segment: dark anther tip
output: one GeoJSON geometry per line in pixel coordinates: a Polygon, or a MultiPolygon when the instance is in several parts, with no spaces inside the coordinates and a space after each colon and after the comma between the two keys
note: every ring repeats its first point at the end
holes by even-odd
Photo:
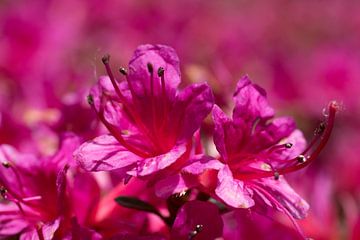
{"type": "Polygon", "coordinates": [[[148,72],[151,73],[153,73],[153,65],[151,63],[147,63],[148,72]]]}
{"type": "Polygon", "coordinates": [[[203,225],[201,224],[197,224],[195,227],[195,231],[199,232],[203,230],[203,225]]]}
{"type": "Polygon", "coordinates": [[[10,168],[10,163],[6,161],[1,163],[3,164],[2,165],[6,168],[10,168]]]}
{"type": "Polygon", "coordinates": [[[106,54],[102,57],[102,61],[104,64],[108,64],[110,59],[110,55],[108,54],[106,54]]]}
{"type": "Polygon", "coordinates": [[[275,180],[279,180],[280,176],[279,172],[275,171],[277,172],[274,172],[274,178],[275,180]]]}
{"type": "Polygon", "coordinates": [[[4,186],[0,186],[0,195],[3,196],[7,193],[7,191],[5,187],[4,186]]]}
{"type": "Polygon", "coordinates": [[[158,72],[158,76],[160,77],[164,76],[164,71],[165,71],[163,67],[159,67],[158,72]]]}
{"type": "Polygon", "coordinates": [[[119,70],[119,72],[125,76],[127,75],[127,70],[123,67],[122,66],[119,70]]]}
{"type": "Polygon", "coordinates": [[[88,104],[93,105],[94,104],[94,100],[92,95],[90,93],[87,97],[87,100],[88,104]]]}
{"type": "Polygon", "coordinates": [[[306,161],[306,157],[304,155],[301,155],[297,156],[297,161],[300,163],[304,163],[306,161]]]}
{"type": "Polygon", "coordinates": [[[287,143],[286,142],[285,147],[289,149],[292,148],[293,144],[291,143],[287,143]]]}

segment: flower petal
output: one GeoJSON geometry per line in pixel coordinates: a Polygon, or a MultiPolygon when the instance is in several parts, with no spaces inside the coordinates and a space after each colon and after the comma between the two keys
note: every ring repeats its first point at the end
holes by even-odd
{"type": "Polygon", "coordinates": [[[178,140],[188,139],[192,137],[195,131],[199,129],[201,124],[204,119],[210,112],[213,107],[214,101],[213,95],[209,86],[205,82],[200,84],[193,84],[187,87],[176,96],[176,100],[175,104],[171,113],[171,119],[178,120],[169,122],[172,125],[168,128],[174,128],[179,130],[178,136],[178,140]]]}
{"type": "Polygon", "coordinates": [[[159,197],[166,198],[173,194],[178,193],[180,193],[187,190],[192,187],[196,186],[198,182],[196,176],[192,175],[187,175],[183,176],[182,174],[177,174],[175,175],[171,175],[166,178],[161,180],[156,183],[155,187],[156,195],[159,197]]]}
{"type": "Polygon", "coordinates": [[[239,80],[234,96],[235,108],[234,106],[233,117],[234,121],[239,118],[248,123],[253,124],[256,119],[260,119],[264,121],[274,116],[274,110],[269,106],[266,98],[266,94],[265,90],[255,84],[252,84],[248,76],[244,76],[239,80]]]}
{"type": "Polygon", "coordinates": [[[157,74],[157,72],[160,67],[164,68],[164,74],[165,84],[167,95],[170,99],[174,98],[176,89],[180,82],[180,73],[179,60],[175,51],[175,50],[167,46],[161,45],[140,45],[136,50],[129,64],[129,81],[131,81],[132,86],[134,90],[135,96],[142,97],[150,94],[150,75],[147,66],[149,62],[152,65],[154,73],[153,83],[154,95],[157,96],[161,95],[161,81],[157,74]]]}
{"type": "Polygon", "coordinates": [[[224,165],[219,161],[211,157],[201,154],[189,158],[191,159],[188,160],[189,164],[187,166],[182,169],[182,171],[196,175],[202,174],[205,170],[209,169],[213,169],[217,170],[221,169],[224,165]]]}
{"type": "MultiPolygon", "coordinates": [[[[306,217],[309,206],[307,202],[303,199],[294,191],[283,177],[280,177],[277,181],[272,178],[266,178],[261,180],[261,184],[262,184],[264,189],[270,194],[283,206],[289,211],[294,218],[298,219],[302,219],[306,217]]],[[[282,211],[282,208],[278,208],[279,211],[282,211]]],[[[264,195],[261,196],[264,197],[264,195]]],[[[264,201],[267,202],[269,201],[264,201]]]]}
{"type": "Polygon", "coordinates": [[[141,161],[137,161],[137,166],[133,169],[127,172],[129,175],[136,176],[144,176],[149,175],[165,168],[169,166],[178,160],[186,151],[187,150],[186,143],[182,143],[173,147],[171,150],[163,154],[159,155],[149,158],[142,159],[141,161]]]}
{"type": "Polygon", "coordinates": [[[255,203],[252,198],[252,194],[253,194],[252,190],[245,187],[244,182],[234,179],[230,169],[226,164],[218,173],[218,184],[215,190],[216,195],[222,199],[225,203],[233,207],[238,208],[247,208],[252,207],[255,203]]]}
{"type": "Polygon", "coordinates": [[[104,171],[113,170],[126,167],[142,159],[137,155],[129,151],[125,148],[113,137],[109,135],[103,135],[81,145],[76,151],[74,155],[79,164],[85,169],[91,171],[104,171]]]}

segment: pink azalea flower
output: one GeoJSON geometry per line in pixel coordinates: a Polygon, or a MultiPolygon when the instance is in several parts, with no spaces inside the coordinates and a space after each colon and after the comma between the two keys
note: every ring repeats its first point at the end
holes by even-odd
{"type": "Polygon", "coordinates": [[[171,235],[171,239],[178,240],[188,240],[195,239],[199,240],[214,239],[222,237],[223,227],[223,222],[217,206],[211,203],[194,200],[186,203],[179,211],[175,220],[172,230],[171,235]]]}
{"type": "Polygon", "coordinates": [[[64,141],[62,147],[58,153],[52,157],[48,158],[39,158],[34,155],[20,153],[12,147],[8,145],[0,145],[0,161],[2,165],[0,169],[0,184],[1,196],[4,200],[0,205],[1,210],[0,213],[0,236],[6,236],[21,233],[22,239],[31,239],[31,236],[35,235],[42,239],[49,239],[59,227],[62,219],[68,216],[70,203],[66,197],[66,173],[69,167],[74,164],[72,158],[72,152],[78,145],[77,138],[68,136],[64,141]]]}
{"type": "Polygon", "coordinates": [[[180,80],[180,71],[178,57],[172,48],[161,45],[144,45],[137,48],[129,64],[129,71],[121,67],[120,71],[126,80],[118,83],[115,79],[109,65],[109,57],[102,58],[109,76],[99,78],[99,83],[92,89],[89,100],[101,121],[111,134],[100,136],[80,146],[75,155],[79,163],[87,170],[93,171],[112,170],[118,169],[132,176],[146,176],[164,169],[172,169],[177,171],[188,158],[192,148],[192,139],[195,131],[199,129],[201,123],[211,110],[213,105],[213,97],[210,89],[207,84],[192,84],[181,91],[177,90],[180,80]]]}
{"type": "Polygon", "coordinates": [[[221,156],[220,160],[224,165],[218,174],[218,183],[214,193],[230,206],[238,208],[249,208],[255,205],[256,199],[261,199],[267,204],[287,214],[297,227],[293,218],[300,219],[305,217],[309,206],[287,183],[281,175],[301,169],[306,166],[316,158],[326,143],[330,135],[334,120],[334,116],[338,106],[334,101],[329,106],[327,119],[317,129],[314,140],[306,147],[302,133],[296,129],[294,121],[287,117],[274,118],[274,111],[268,104],[265,91],[257,85],[251,83],[250,79],[246,75],[238,83],[234,96],[235,106],[233,112],[233,119],[228,118],[219,107],[215,106],[213,116],[215,124],[214,141],[221,156]]]}

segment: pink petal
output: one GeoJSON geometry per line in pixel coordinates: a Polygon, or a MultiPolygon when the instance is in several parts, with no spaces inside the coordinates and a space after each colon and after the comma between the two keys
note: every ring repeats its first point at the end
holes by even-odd
{"type": "MultiPolygon", "coordinates": [[[[302,219],[306,217],[309,206],[307,202],[303,199],[294,191],[283,177],[280,177],[277,181],[272,178],[268,178],[262,179],[261,184],[265,190],[271,194],[277,201],[289,211],[294,218],[298,219],[302,219]]],[[[280,208],[277,210],[282,211],[280,208]]],[[[265,197],[267,196],[262,196],[265,197]]],[[[269,201],[264,201],[267,202],[269,201]]]]}
{"type": "Polygon", "coordinates": [[[156,191],[156,195],[163,198],[166,198],[173,194],[178,193],[180,193],[187,190],[192,187],[196,186],[198,182],[196,176],[184,176],[181,174],[177,174],[175,175],[171,175],[166,178],[161,180],[156,183],[155,187],[156,191]]]}
{"type": "Polygon", "coordinates": [[[137,155],[129,151],[125,148],[113,137],[109,135],[103,135],[81,145],[76,151],[74,155],[79,164],[85,169],[89,171],[104,171],[113,170],[126,167],[142,159],[137,155]]]}
{"type": "Polygon", "coordinates": [[[222,199],[225,203],[233,207],[238,208],[248,208],[252,207],[255,203],[252,198],[252,194],[253,194],[252,190],[245,187],[244,182],[240,181],[241,180],[234,179],[231,171],[226,164],[218,173],[218,184],[215,190],[216,195],[222,199]]]}
{"type": "Polygon", "coordinates": [[[160,79],[157,74],[158,68],[163,67],[165,71],[164,72],[165,83],[167,95],[170,99],[173,99],[175,95],[175,91],[180,82],[180,73],[179,60],[175,51],[175,50],[167,46],[161,45],[140,45],[136,50],[132,58],[129,63],[129,79],[132,85],[136,96],[144,96],[150,93],[150,75],[147,66],[148,63],[152,64],[154,71],[154,81],[153,85],[154,89],[154,95],[157,96],[161,95],[161,83],[160,79]]]}
{"type": "Polygon", "coordinates": [[[172,127],[179,130],[178,136],[179,134],[178,140],[186,139],[190,138],[194,135],[195,131],[199,129],[201,124],[206,116],[208,115],[213,107],[214,101],[213,95],[211,90],[209,86],[205,83],[200,84],[193,84],[187,87],[176,96],[176,101],[171,113],[171,117],[172,121],[170,123],[172,127]]]}
{"type": "Polygon", "coordinates": [[[248,76],[243,76],[238,82],[236,90],[234,94],[234,99],[235,105],[233,113],[233,118],[235,121],[238,117],[244,121],[252,124],[256,119],[260,119],[265,120],[271,118],[274,114],[274,110],[269,106],[266,98],[266,94],[265,90],[255,84],[252,84],[248,76]]]}
{"type": "Polygon", "coordinates": [[[224,165],[219,161],[211,157],[201,154],[192,157],[188,160],[189,164],[185,167],[182,170],[182,171],[196,175],[198,175],[204,172],[205,170],[212,169],[218,170],[224,167],[224,165]]]}
{"type": "Polygon", "coordinates": [[[149,158],[143,159],[142,160],[137,162],[137,166],[132,170],[128,171],[128,174],[134,176],[145,176],[153,173],[165,168],[169,166],[175,162],[185,153],[187,149],[186,147],[187,143],[183,143],[173,147],[169,152],[149,158]]]}

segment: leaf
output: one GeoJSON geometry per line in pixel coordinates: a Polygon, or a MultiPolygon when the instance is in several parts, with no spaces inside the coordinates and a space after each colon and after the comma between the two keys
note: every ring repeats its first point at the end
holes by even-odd
{"type": "Polygon", "coordinates": [[[153,213],[159,216],[161,216],[157,209],[153,206],[150,204],[139,199],[134,197],[120,196],[114,199],[120,205],[124,207],[138,210],[148,212],[153,213]]]}

